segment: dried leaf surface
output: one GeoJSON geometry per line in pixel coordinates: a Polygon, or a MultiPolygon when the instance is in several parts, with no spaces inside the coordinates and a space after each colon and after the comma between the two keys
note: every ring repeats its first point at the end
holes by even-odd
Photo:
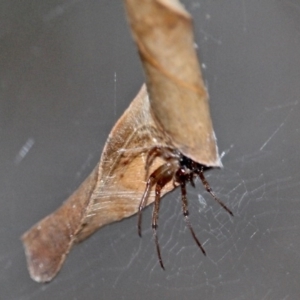
{"type": "MultiPolygon", "coordinates": [[[[145,163],[148,152],[153,146],[158,145],[164,146],[170,145],[158,128],[154,122],[150,110],[149,99],[144,85],[139,94],[127,110],[122,118],[116,124],[108,138],[105,148],[104,148],[99,169],[98,181],[91,197],[92,201],[88,205],[84,221],[89,226],[84,226],[78,234],[78,240],[82,240],[95,231],[95,229],[112,222],[117,221],[136,213],[146,185],[146,176],[145,163]]],[[[149,174],[161,164],[162,160],[158,160],[150,167],[149,174]]],[[[148,200],[148,205],[154,201],[154,193],[153,191],[148,200]]],[[[164,193],[172,189],[173,185],[169,185],[164,189],[164,193]]]]}
{"type": "Polygon", "coordinates": [[[213,167],[220,167],[221,163],[218,153],[215,135],[213,129],[208,102],[208,95],[204,85],[198,60],[194,45],[192,22],[190,16],[180,3],[175,0],[125,0],[128,17],[134,39],[137,45],[146,75],[146,81],[151,103],[154,119],[171,141],[175,147],[188,157],[199,163],[213,167]]]}
{"type": "MultiPolygon", "coordinates": [[[[145,160],[149,149],[155,145],[167,145],[165,139],[157,128],[151,116],[148,95],[144,85],[140,92],[111,131],[106,144],[99,164],[73,195],[56,211],[39,222],[22,236],[30,275],[35,281],[42,282],[50,281],[58,272],[73,244],[84,239],[101,227],[112,222],[119,221],[136,213],[145,187],[145,160]]],[[[156,160],[150,170],[151,171],[161,165],[162,161],[156,160]]],[[[173,185],[167,185],[163,190],[162,195],[173,189],[173,185]]],[[[154,192],[149,196],[148,205],[154,201],[154,192]]]]}

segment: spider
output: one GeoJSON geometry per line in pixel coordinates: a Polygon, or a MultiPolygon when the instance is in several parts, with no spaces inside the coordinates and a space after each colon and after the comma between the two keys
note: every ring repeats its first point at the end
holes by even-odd
{"type": "Polygon", "coordinates": [[[194,240],[205,256],[206,252],[198,239],[190,223],[189,218],[188,204],[186,188],[186,183],[190,182],[193,187],[195,188],[194,177],[198,175],[202,182],[207,192],[233,217],[233,212],[220,200],[216,196],[211,189],[209,184],[204,176],[204,171],[205,171],[211,168],[196,162],[182,154],[176,149],[165,146],[154,146],[148,153],[146,161],[146,177],[147,177],[149,169],[156,157],[159,157],[165,160],[165,163],[156,169],[148,178],[145,190],[138,208],[138,233],[140,237],[141,235],[142,211],[146,205],[149,194],[152,188],[155,186],[155,198],[152,216],[152,226],[156,249],[160,265],[163,270],[165,270],[161,255],[161,253],[157,235],[159,207],[161,198],[161,190],[166,184],[173,180],[173,184],[175,188],[180,186],[181,190],[181,195],[183,215],[194,240]]]}

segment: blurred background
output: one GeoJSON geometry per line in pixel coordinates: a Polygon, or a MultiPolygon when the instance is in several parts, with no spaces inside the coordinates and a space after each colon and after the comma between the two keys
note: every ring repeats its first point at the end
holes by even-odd
{"type": "Polygon", "coordinates": [[[299,160],[300,138],[300,6],[298,1],[182,0],[194,20],[195,40],[210,98],[212,116],[224,168],[207,172],[207,178],[218,196],[231,208],[235,216],[232,218],[212,200],[198,181],[196,189],[190,188],[188,194],[193,228],[206,249],[207,257],[203,256],[185,226],[181,210],[180,195],[177,190],[168,195],[162,202],[159,225],[159,237],[166,271],[162,271],[158,263],[150,225],[151,207],[145,210],[142,239],[137,236],[136,216],[105,227],[71,251],[59,275],[50,284],[39,284],[30,280],[20,236],[35,223],[56,209],[72,193],[91,171],[97,162],[111,128],[132,100],[144,81],[138,55],[127,25],[122,1],[101,0],[31,1],[16,1],[0,0],[0,256],[0,299],[182,299],[298,299],[300,292],[300,165],[299,160]]]}

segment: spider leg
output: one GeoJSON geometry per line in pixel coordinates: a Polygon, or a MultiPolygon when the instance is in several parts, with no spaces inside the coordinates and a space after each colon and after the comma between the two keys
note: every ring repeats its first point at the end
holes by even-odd
{"type": "Polygon", "coordinates": [[[152,164],[156,157],[160,157],[166,160],[177,157],[178,154],[175,154],[173,149],[171,147],[161,146],[153,146],[148,153],[146,160],[145,168],[146,170],[146,179],[148,176],[149,168],[152,164]]]}
{"type": "Polygon", "coordinates": [[[195,188],[194,178],[194,174],[192,172],[189,177],[189,180],[193,188],[194,187],[195,188]]]}
{"type": "Polygon", "coordinates": [[[138,233],[140,237],[141,235],[141,231],[142,215],[142,211],[145,207],[146,206],[149,195],[150,192],[152,188],[164,175],[169,169],[170,171],[170,163],[166,163],[158,168],[152,173],[147,181],[145,190],[140,202],[138,209],[138,233]]]}
{"type": "Polygon", "coordinates": [[[153,233],[155,241],[157,253],[159,260],[161,266],[163,270],[165,270],[162,259],[161,254],[157,233],[159,208],[160,204],[161,196],[161,191],[164,186],[169,182],[171,181],[174,175],[176,169],[174,169],[175,165],[170,164],[172,163],[167,163],[165,164],[164,164],[156,184],[155,193],[155,199],[153,212],[152,217],[152,225],[153,233]]]}
{"type": "Polygon", "coordinates": [[[197,237],[191,225],[189,218],[188,203],[186,189],[186,184],[184,179],[180,181],[181,190],[182,200],[182,204],[183,214],[187,225],[196,243],[199,247],[204,255],[206,255],[206,253],[203,247],[197,237]]]}
{"type": "Polygon", "coordinates": [[[141,231],[142,215],[142,211],[146,205],[148,197],[152,187],[154,186],[156,182],[156,178],[152,174],[149,178],[146,185],[146,188],[143,195],[138,208],[138,233],[141,238],[141,231]]]}
{"type": "Polygon", "coordinates": [[[146,160],[145,166],[146,174],[145,173],[146,178],[148,177],[149,169],[153,162],[156,157],[160,155],[162,150],[161,147],[157,146],[156,146],[149,150],[146,160]]]}
{"type": "Polygon", "coordinates": [[[157,233],[157,229],[158,225],[157,225],[159,209],[160,201],[160,197],[161,187],[158,183],[156,186],[155,193],[155,200],[153,212],[152,217],[152,225],[153,233],[155,241],[156,249],[159,261],[161,266],[163,270],[165,270],[162,259],[161,254],[158,238],[157,233]]]}
{"type": "Polygon", "coordinates": [[[204,175],[204,169],[202,166],[201,169],[199,173],[198,174],[206,190],[215,200],[216,201],[232,216],[233,216],[233,214],[231,210],[219,199],[216,196],[212,190],[209,184],[204,175]]]}

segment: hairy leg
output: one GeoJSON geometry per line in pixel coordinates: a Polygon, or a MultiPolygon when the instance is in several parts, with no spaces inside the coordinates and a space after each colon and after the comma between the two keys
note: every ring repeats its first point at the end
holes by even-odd
{"type": "Polygon", "coordinates": [[[188,204],[186,189],[186,184],[185,179],[182,179],[180,182],[181,190],[181,194],[183,214],[185,218],[186,223],[195,241],[201,250],[204,255],[206,255],[206,253],[203,247],[197,237],[190,223],[189,217],[188,204]]]}
{"type": "MultiPolygon", "coordinates": [[[[138,209],[138,233],[140,237],[141,235],[141,231],[142,215],[142,211],[146,205],[147,204],[147,200],[149,196],[150,190],[151,192],[152,187],[164,178],[169,176],[172,178],[174,174],[176,166],[171,162],[172,163],[168,162],[161,166],[152,173],[147,181],[145,190],[140,202],[138,209]],[[170,173],[170,175],[167,174],[170,173]]],[[[162,187],[167,183],[168,182],[164,183],[162,187]]],[[[171,179],[167,180],[170,181],[171,179]]],[[[156,194],[155,197],[157,197],[156,194]]]]}
{"type": "Polygon", "coordinates": [[[155,241],[157,253],[159,260],[162,269],[165,269],[163,263],[160,250],[157,234],[158,222],[159,209],[161,197],[161,191],[164,186],[169,182],[171,181],[175,173],[176,169],[169,163],[166,164],[162,166],[165,166],[164,171],[160,173],[159,178],[157,181],[155,191],[155,199],[153,212],[152,217],[152,225],[153,233],[155,241]]]}
{"type": "Polygon", "coordinates": [[[216,201],[232,216],[233,216],[233,214],[231,210],[220,200],[218,199],[212,190],[209,184],[204,175],[204,169],[203,166],[198,174],[206,190],[215,200],[216,201]]]}
{"type": "Polygon", "coordinates": [[[177,158],[178,154],[174,152],[174,149],[170,147],[160,146],[154,146],[148,153],[145,166],[146,172],[146,179],[148,176],[149,169],[153,162],[157,157],[159,157],[165,160],[166,162],[171,159],[177,158]]]}

